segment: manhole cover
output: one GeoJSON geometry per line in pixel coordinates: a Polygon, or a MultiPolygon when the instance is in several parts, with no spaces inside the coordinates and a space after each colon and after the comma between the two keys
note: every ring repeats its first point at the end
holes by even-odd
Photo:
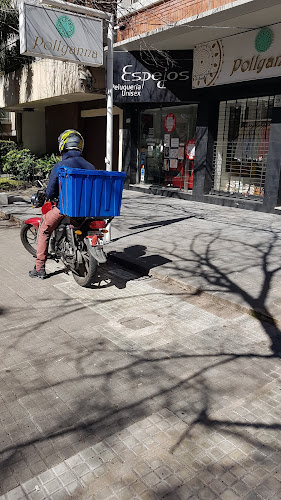
{"type": "Polygon", "coordinates": [[[136,318],[128,318],[121,320],[120,319],[120,324],[124,326],[133,330],[138,330],[154,324],[147,320],[143,320],[145,319],[138,317],[136,318]]]}

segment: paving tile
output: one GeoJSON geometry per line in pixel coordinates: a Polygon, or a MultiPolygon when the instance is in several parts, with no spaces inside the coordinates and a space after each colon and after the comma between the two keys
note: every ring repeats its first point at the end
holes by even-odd
{"type": "Polygon", "coordinates": [[[66,490],[70,496],[73,496],[75,492],[75,495],[80,496],[78,495],[82,493],[83,488],[82,484],[78,481],[76,480],[69,484],[65,487],[66,490]]]}
{"type": "Polygon", "coordinates": [[[229,490],[225,490],[221,495],[222,500],[239,500],[239,496],[236,495],[233,491],[229,490]]]}
{"type": "MultiPolygon", "coordinates": [[[[238,312],[226,314],[213,305],[208,308],[201,297],[191,297],[187,291],[152,279],[138,280],[131,276],[124,289],[111,284],[88,290],[77,287],[71,277],[57,275],[45,282],[32,284],[21,274],[21,269],[30,267],[29,257],[23,253],[15,258],[7,251],[2,237],[0,248],[7,269],[16,266],[14,280],[9,283],[9,295],[0,290],[0,297],[8,307],[20,299],[17,312],[0,316],[1,334],[1,353],[5,363],[0,373],[1,398],[0,403],[0,436],[10,446],[12,435],[15,443],[40,436],[42,440],[11,459],[0,489],[1,494],[18,488],[20,482],[30,498],[59,500],[71,496],[87,495],[94,483],[99,485],[100,498],[156,498],[160,495],[177,500],[183,498],[232,500],[236,498],[274,498],[281,489],[279,441],[275,430],[259,429],[252,424],[260,423],[266,426],[278,423],[281,404],[279,382],[281,373],[278,360],[268,357],[268,334],[259,322],[238,312]],[[126,321],[133,320],[132,325],[139,325],[136,316],[136,306],[147,327],[131,330],[126,325],[126,321]],[[22,313],[28,303],[31,308],[27,317],[22,313]],[[51,429],[56,438],[46,440],[51,429]],[[38,310],[43,323],[38,325],[38,310]],[[98,323],[92,326],[94,313],[98,323]],[[201,412],[207,404],[206,413],[201,412]],[[85,329],[81,327],[85,318],[85,329]]],[[[4,286],[8,277],[1,261],[0,272],[4,286]]],[[[230,251],[237,246],[232,240],[230,251]]],[[[223,265],[231,263],[227,258],[223,265]]]]}
{"type": "Polygon", "coordinates": [[[71,483],[72,482],[77,480],[77,479],[74,473],[70,470],[68,470],[60,475],[59,478],[58,478],[62,485],[65,486],[71,483]]]}
{"type": "Polygon", "coordinates": [[[47,490],[41,489],[39,490],[35,490],[29,493],[28,498],[28,499],[35,500],[42,500],[48,498],[49,496],[46,491],[47,490]]]}
{"type": "Polygon", "coordinates": [[[8,498],[8,500],[26,500],[27,498],[27,497],[24,491],[21,486],[18,487],[8,492],[7,496],[8,498]]]}
{"type": "Polygon", "coordinates": [[[28,494],[36,488],[40,488],[41,487],[41,483],[39,479],[40,478],[35,477],[30,480],[22,484],[22,486],[25,492],[28,494]]]}
{"type": "Polygon", "coordinates": [[[44,488],[46,489],[48,495],[50,495],[59,490],[60,488],[61,490],[61,483],[58,478],[57,480],[56,478],[54,479],[53,479],[49,482],[44,484],[44,488]]]}
{"type": "Polygon", "coordinates": [[[49,498],[52,500],[66,500],[69,496],[68,492],[66,490],[62,489],[52,494],[49,498]]]}

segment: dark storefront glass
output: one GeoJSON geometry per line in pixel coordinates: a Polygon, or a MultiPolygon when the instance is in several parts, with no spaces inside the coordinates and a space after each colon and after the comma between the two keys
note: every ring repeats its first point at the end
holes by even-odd
{"type": "Polygon", "coordinates": [[[140,181],[148,184],[152,184],[182,189],[192,189],[192,162],[187,159],[185,153],[185,146],[189,140],[195,139],[195,133],[197,114],[197,104],[167,107],[151,109],[147,109],[141,112],[140,117],[139,162],[140,181]]]}

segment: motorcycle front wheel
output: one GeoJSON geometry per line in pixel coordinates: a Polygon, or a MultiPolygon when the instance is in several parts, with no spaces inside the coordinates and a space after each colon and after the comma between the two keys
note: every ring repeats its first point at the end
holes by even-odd
{"type": "Polygon", "coordinates": [[[20,234],[21,241],[23,245],[28,252],[33,255],[36,255],[37,240],[37,236],[38,230],[31,224],[22,223],[20,234]]]}
{"type": "Polygon", "coordinates": [[[97,270],[97,261],[93,258],[91,254],[89,256],[88,252],[84,251],[85,252],[81,252],[81,261],[76,271],[77,272],[73,272],[73,276],[76,282],[82,287],[86,288],[90,287],[94,280],[95,275],[97,270]]]}

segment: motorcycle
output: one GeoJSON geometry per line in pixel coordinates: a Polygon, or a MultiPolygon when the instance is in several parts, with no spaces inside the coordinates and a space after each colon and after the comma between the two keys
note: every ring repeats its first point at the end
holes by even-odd
{"type": "MultiPolygon", "coordinates": [[[[75,218],[64,216],[58,227],[53,231],[49,242],[48,257],[58,262],[61,260],[67,269],[71,271],[76,282],[82,287],[89,287],[93,281],[99,264],[105,263],[107,259],[103,249],[104,240],[103,239],[108,230],[106,228],[114,217],[106,218],[93,217],[79,218],[75,218]]],[[[40,228],[43,218],[38,216],[27,219],[23,222],[20,233],[21,241],[26,250],[35,257],[36,255],[37,240],[40,228]]],[[[52,209],[52,203],[45,200],[45,190],[38,190],[36,194],[32,195],[31,200],[32,205],[36,208],[41,207],[42,215],[52,209]]]]}

